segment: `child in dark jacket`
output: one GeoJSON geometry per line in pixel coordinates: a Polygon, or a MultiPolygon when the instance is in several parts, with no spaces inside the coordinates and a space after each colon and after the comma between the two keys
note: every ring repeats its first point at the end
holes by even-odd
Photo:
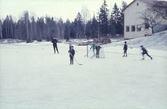
{"type": "Polygon", "coordinates": [[[140,46],[142,51],[142,56],[143,56],[142,60],[144,60],[144,55],[146,54],[149,58],[150,56],[151,61],[153,59],[148,53],[146,49],[145,49],[142,45],[140,46]]]}
{"type": "Polygon", "coordinates": [[[127,58],[127,52],[128,46],[126,41],[123,43],[125,43],[123,48],[124,52],[123,58],[124,57],[126,56],[127,58]]]}
{"type": "Polygon", "coordinates": [[[69,52],[68,50],[70,59],[70,65],[74,64],[74,59],[75,51],[73,46],[71,44],[69,47],[69,52]]]}
{"type": "Polygon", "coordinates": [[[96,43],[96,49],[95,47],[96,51],[96,58],[99,58],[99,55],[101,47],[99,43],[96,43]]]}
{"type": "Polygon", "coordinates": [[[57,50],[57,53],[59,53],[57,45],[58,40],[57,40],[55,36],[52,38],[53,47],[54,51],[55,54],[57,50]]]}

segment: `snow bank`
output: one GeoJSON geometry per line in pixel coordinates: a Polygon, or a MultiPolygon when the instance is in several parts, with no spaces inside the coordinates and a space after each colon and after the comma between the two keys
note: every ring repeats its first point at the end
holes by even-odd
{"type": "MultiPolygon", "coordinates": [[[[129,40],[126,40],[128,45],[130,46],[128,47],[136,48],[140,47],[142,45],[146,47],[147,48],[152,49],[163,50],[167,50],[167,31],[163,31],[163,32],[156,33],[151,36],[138,38],[129,40]]],[[[121,41],[119,42],[115,42],[109,45],[114,46],[123,46],[124,42],[125,41],[121,41]]]]}
{"type": "Polygon", "coordinates": [[[24,42],[24,41],[17,39],[0,39],[0,44],[15,43],[17,43],[24,42]]]}

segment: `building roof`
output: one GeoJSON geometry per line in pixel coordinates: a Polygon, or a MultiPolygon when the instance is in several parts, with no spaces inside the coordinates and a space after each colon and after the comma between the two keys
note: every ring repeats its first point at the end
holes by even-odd
{"type": "Polygon", "coordinates": [[[151,5],[155,4],[156,3],[154,2],[158,0],[139,0],[141,1],[151,5]]]}
{"type": "MultiPolygon", "coordinates": [[[[148,4],[155,6],[160,6],[164,7],[165,6],[166,8],[167,4],[167,1],[163,1],[153,0],[138,0],[140,1],[141,1],[148,4]]],[[[132,4],[136,1],[137,1],[137,0],[133,0],[130,4],[126,6],[123,10],[124,11],[132,4]]]]}
{"type": "Polygon", "coordinates": [[[137,0],[133,0],[130,4],[126,6],[123,10],[124,11],[132,4],[137,0]]]}
{"type": "Polygon", "coordinates": [[[153,5],[153,6],[158,7],[165,7],[166,9],[167,5],[167,1],[155,1],[153,5]]]}

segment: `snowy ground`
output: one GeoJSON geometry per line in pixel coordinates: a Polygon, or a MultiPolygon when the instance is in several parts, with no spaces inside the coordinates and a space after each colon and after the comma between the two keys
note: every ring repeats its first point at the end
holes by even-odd
{"type": "Polygon", "coordinates": [[[78,65],[75,61],[74,65],[69,65],[68,48],[68,44],[58,43],[60,54],[53,54],[52,44],[48,42],[36,43],[38,42],[30,44],[23,43],[15,44],[1,44],[0,47],[0,109],[167,109],[167,51],[152,49],[148,49],[149,54],[153,57],[153,60],[146,56],[144,61],[141,61],[141,51],[139,47],[128,50],[128,57],[122,58],[122,46],[117,46],[110,44],[103,46],[105,54],[105,58],[95,59],[97,58],[90,59],[91,55],[90,51],[89,57],[85,57],[86,51],[86,46],[74,46],[76,51],[75,60],[84,65],[78,65]]]}

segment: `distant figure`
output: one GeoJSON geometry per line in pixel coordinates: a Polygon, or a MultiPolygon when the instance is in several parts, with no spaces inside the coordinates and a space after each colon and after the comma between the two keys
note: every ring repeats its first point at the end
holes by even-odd
{"type": "Polygon", "coordinates": [[[95,50],[96,48],[95,41],[93,41],[91,46],[90,49],[91,50],[92,48],[93,53],[93,57],[95,54],[95,50]]]}
{"type": "Polygon", "coordinates": [[[96,45],[96,58],[99,58],[99,53],[101,48],[99,44],[97,42],[96,45]]]}
{"type": "Polygon", "coordinates": [[[140,46],[142,51],[142,56],[143,56],[142,60],[144,60],[144,55],[146,54],[149,58],[150,56],[151,61],[153,59],[148,53],[146,49],[145,49],[142,45],[140,46]]]}
{"type": "Polygon", "coordinates": [[[70,59],[70,65],[73,65],[74,63],[74,59],[75,51],[73,46],[71,44],[69,47],[69,51],[68,51],[70,59]]]}
{"type": "Polygon", "coordinates": [[[72,46],[71,41],[69,41],[69,51],[70,51],[72,46]]]}
{"type": "Polygon", "coordinates": [[[57,50],[57,53],[59,53],[57,46],[57,43],[58,41],[55,36],[52,38],[53,47],[54,51],[55,54],[57,50]]]}
{"type": "Polygon", "coordinates": [[[124,43],[124,47],[123,48],[124,52],[123,57],[127,57],[127,50],[128,48],[126,40],[124,43]]]}

